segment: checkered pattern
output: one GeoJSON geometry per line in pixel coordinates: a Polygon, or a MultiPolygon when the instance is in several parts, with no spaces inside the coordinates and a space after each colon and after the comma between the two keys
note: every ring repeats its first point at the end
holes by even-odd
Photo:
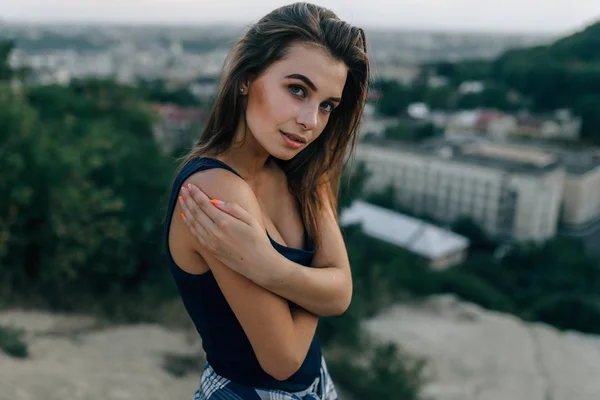
{"type": "Polygon", "coordinates": [[[200,387],[194,395],[193,400],[337,400],[338,396],[330,376],[328,372],[324,358],[322,358],[320,374],[310,386],[305,390],[298,392],[289,392],[273,389],[254,388],[237,384],[217,374],[211,366],[207,364],[204,370],[200,383],[200,387]]]}

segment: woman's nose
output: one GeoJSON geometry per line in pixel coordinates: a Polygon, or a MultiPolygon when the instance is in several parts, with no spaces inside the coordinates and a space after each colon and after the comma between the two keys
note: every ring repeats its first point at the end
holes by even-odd
{"type": "Polygon", "coordinates": [[[300,125],[302,125],[305,130],[309,130],[313,129],[317,126],[318,120],[318,107],[310,106],[311,107],[307,107],[303,108],[298,116],[297,121],[300,125]]]}

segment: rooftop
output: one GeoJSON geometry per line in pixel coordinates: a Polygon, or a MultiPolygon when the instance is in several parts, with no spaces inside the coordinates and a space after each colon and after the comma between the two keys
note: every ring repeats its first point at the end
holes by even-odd
{"type": "Polygon", "coordinates": [[[478,139],[468,140],[456,140],[434,139],[422,144],[411,144],[387,140],[379,140],[369,143],[378,147],[401,150],[433,158],[449,160],[497,169],[515,173],[530,174],[543,174],[561,167],[560,159],[555,155],[549,152],[528,150],[511,147],[494,146],[486,142],[478,139]]]}
{"type": "Polygon", "coordinates": [[[574,175],[582,175],[595,169],[600,168],[600,148],[596,148],[574,144],[563,144],[561,145],[538,141],[530,141],[519,145],[525,148],[534,147],[552,153],[565,167],[568,173],[574,175]]]}
{"type": "Polygon", "coordinates": [[[466,136],[451,139],[443,138],[435,138],[421,144],[408,143],[386,140],[379,140],[369,143],[375,146],[389,148],[394,148],[399,150],[423,155],[435,158],[439,158],[501,169],[511,172],[531,174],[545,173],[563,165],[569,175],[582,175],[600,168],[600,148],[588,147],[571,143],[563,145],[534,140],[505,142],[499,143],[482,137],[466,136]]]}
{"type": "Polygon", "coordinates": [[[406,249],[423,257],[431,260],[446,256],[469,248],[469,239],[450,231],[445,230],[417,219],[377,206],[361,201],[356,201],[341,213],[340,220],[341,225],[361,224],[365,234],[378,239],[406,249]]]}

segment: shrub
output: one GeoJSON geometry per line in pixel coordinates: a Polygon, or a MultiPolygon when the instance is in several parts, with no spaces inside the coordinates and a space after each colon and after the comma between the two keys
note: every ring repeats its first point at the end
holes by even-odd
{"type": "Polygon", "coordinates": [[[366,355],[367,363],[362,363],[355,361],[359,358],[355,355],[342,357],[329,361],[329,369],[333,379],[340,387],[353,395],[356,399],[365,400],[417,400],[421,399],[419,392],[425,381],[424,370],[426,364],[424,360],[410,356],[401,351],[395,344],[383,344],[371,348],[366,355]]]}
{"type": "Polygon", "coordinates": [[[15,328],[5,327],[0,326],[0,350],[1,350],[8,355],[17,358],[25,358],[29,356],[27,344],[23,340],[24,332],[15,328]]]}
{"type": "Polygon", "coordinates": [[[467,274],[459,271],[450,269],[439,273],[438,276],[439,292],[453,293],[465,300],[476,303],[486,308],[501,311],[510,312],[513,308],[511,300],[485,281],[472,275],[467,274]]]}
{"type": "Polygon", "coordinates": [[[560,329],[570,329],[588,333],[600,334],[600,299],[580,296],[575,294],[559,294],[557,295],[547,296],[542,298],[532,305],[525,315],[528,319],[544,322],[553,325],[560,329]]]}

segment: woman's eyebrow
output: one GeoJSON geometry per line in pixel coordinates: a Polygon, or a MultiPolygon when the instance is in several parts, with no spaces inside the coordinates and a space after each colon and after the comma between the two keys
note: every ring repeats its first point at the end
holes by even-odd
{"type": "MultiPolygon", "coordinates": [[[[299,74],[295,73],[297,74],[291,74],[286,76],[286,78],[297,79],[303,81],[309,88],[315,92],[318,92],[318,90],[314,83],[307,77],[305,75],[299,74]]],[[[330,99],[339,103],[341,99],[337,97],[330,97],[330,99]]]]}

